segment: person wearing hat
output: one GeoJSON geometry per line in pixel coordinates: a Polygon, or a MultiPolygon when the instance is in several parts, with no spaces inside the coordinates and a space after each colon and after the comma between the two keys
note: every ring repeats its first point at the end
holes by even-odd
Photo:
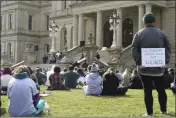
{"type": "Polygon", "coordinates": [[[134,36],[132,44],[132,55],[135,62],[136,63],[138,72],[142,81],[144,92],[144,99],[147,113],[143,115],[145,116],[149,116],[153,115],[153,106],[152,87],[152,83],[154,83],[156,87],[156,89],[158,93],[158,98],[160,105],[160,109],[161,113],[166,114],[167,112],[167,97],[164,86],[164,80],[163,76],[164,72],[164,67],[145,67],[141,65],[141,49],[144,48],[165,48],[165,58],[166,62],[164,63],[168,64],[170,59],[171,51],[171,46],[168,40],[166,35],[159,29],[155,27],[155,16],[151,13],[146,13],[143,18],[143,21],[145,25],[145,27],[137,32],[134,36]]]}
{"type": "Polygon", "coordinates": [[[86,95],[100,95],[102,91],[102,87],[101,87],[103,80],[101,76],[99,75],[98,70],[98,69],[95,63],[93,63],[89,74],[87,74],[85,78],[86,82],[85,84],[86,84],[83,88],[83,90],[86,95]]]}

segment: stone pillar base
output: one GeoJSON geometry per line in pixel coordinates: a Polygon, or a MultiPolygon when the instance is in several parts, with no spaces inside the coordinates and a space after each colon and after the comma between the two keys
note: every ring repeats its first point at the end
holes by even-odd
{"type": "Polygon", "coordinates": [[[37,63],[34,61],[38,61],[36,59],[36,52],[28,51],[29,52],[25,51],[24,53],[24,57],[23,58],[27,64],[37,63]]]}
{"type": "Polygon", "coordinates": [[[118,49],[108,49],[108,53],[109,53],[111,57],[111,61],[107,63],[109,64],[108,65],[116,70],[119,70],[120,71],[122,67],[122,65],[120,59],[120,50],[118,49]]]}
{"type": "Polygon", "coordinates": [[[119,70],[119,72],[122,68],[122,65],[120,63],[114,62],[110,62],[108,63],[109,67],[111,67],[115,70],[119,70]]]}
{"type": "Polygon", "coordinates": [[[89,44],[84,47],[84,52],[85,50],[87,54],[87,58],[88,64],[92,64],[94,60],[93,59],[94,56],[95,58],[96,52],[97,51],[99,47],[95,46],[96,45],[89,43],[91,44],[89,44]]]}

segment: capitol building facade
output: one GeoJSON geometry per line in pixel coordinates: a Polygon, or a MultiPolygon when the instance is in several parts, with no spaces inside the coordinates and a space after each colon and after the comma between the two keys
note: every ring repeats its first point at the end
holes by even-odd
{"type": "MultiPolygon", "coordinates": [[[[42,63],[42,59],[44,55],[48,54],[51,48],[52,42],[52,38],[50,37],[49,26],[52,20],[57,24],[59,28],[56,34],[55,39],[55,43],[56,51],[64,51],[66,47],[69,51],[79,46],[81,41],[84,41],[86,45],[88,43],[89,35],[92,34],[94,44],[99,47],[100,51],[104,47],[111,48],[113,41],[113,30],[110,30],[109,18],[112,17],[113,12],[117,14],[121,18],[116,29],[116,46],[124,51],[123,53],[125,54],[123,58],[128,62],[130,53],[130,51],[124,52],[129,49],[134,35],[138,30],[143,28],[143,24],[142,19],[143,15],[147,12],[152,12],[156,17],[156,26],[166,33],[171,44],[172,48],[172,53],[171,62],[169,66],[173,67],[175,60],[175,43],[176,45],[175,36],[175,1],[160,0],[156,1],[117,1],[100,1],[96,0],[82,1],[72,1],[64,0],[62,1],[1,1],[1,55],[9,55],[9,57],[13,59],[15,63],[19,62],[25,59],[26,51],[27,49],[29,54],[33,55],[32,60],[38,63],[42,63]]],[[[102,58],[106,58],[104,55],[102,58]]]]}

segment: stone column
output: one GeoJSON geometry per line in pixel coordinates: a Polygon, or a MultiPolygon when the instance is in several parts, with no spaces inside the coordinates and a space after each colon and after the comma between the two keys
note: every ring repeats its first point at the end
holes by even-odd
{"type": "Polygon", "coordinates": [[[82,14],[80,14],[79,17],[78,31],[78,46],[80,42],[80,41],[84,41],[84,24],[85,26],[84,21],[84,15],[82,14]]]}
{"type": "Polygon", "coordinates": [[[66,35],[67,39],[66,37],[67,41],[67,43],[66,43],[68,51],[70,48],[71,50],[71,45],[72,41],[71,36],[71,27],[73,26],[68,26],[67,24],[66,28],[67,32],[67,37],[66,35]]]}
{"type": "Polygon", "coordinates": [[[6,27],[6,31],[9,31],[9,13],[7,11],[5,15],[6,19],[6,25],[5,23],[6,27]]]}
{"type": "Polygon", "coordinates": [[[103,26],[102,15],[102,11],[98,11],[97,13],[97,17],[96,30],[96,47],[97,45],[100,49],[102,46],[102,42],[103,38],[102,40],[103,35],[102,37],[103,33],[102,35],[103,31],[103,26]]]}
{"type": "Polygon", "coordinates": [[[120,20],[120,21],[118,25],[117,26],[116,35],[117,33],[116,37],[117,37],[116,41],[116,45],[117,49],[121,49],[122,47],[122,24],[123,20],[122,15],[122,10],[123,9],[119,8],[117,10],[117,17],[119,14],[120,20]]]}
{"type": "Polygon", "coordinates": [[[16,50],[15,51],[15,63],[19,62],[19,59],[20,55],[18,54],[22,53],[18,50],[20,50],[20,46],[19,48],[21,42],[16,40],[15,43],[16,50]]]}
{"type": "Polygon", "coordinates": [[[143,5],[139,5],[138,8],[138,30],[142,29],[143,27],[143,20],[142,19],[144,15],[144,6],[143,5]]]}
{"type": "Polygon", "coordinates": [[[77,46],[78,44],[78,17],[79,16],[75,15],[73,17],[73,47],[77,46]]]}
{"type": "MultiPolygon", "coordinates": [[[[62,26],[59,26],[59,28],[56,34],[56,38],[55,36],[56,40],[55,39],[56,42],[56,51],[62,51],[60,46],[61,40],[61,32],[62,26]]],[[[50,36],[49,38],[50,42],[52,39],[50,36]]],[[[51,48],[51,45],[48,47],[51,48]]]]}
{"type": "Polygon", "coordinates": [[[148,12],[152,13],[152,8],[151,4],[147,4],[145,5],[146,7],[146,14],[148,12]]]}
{"type": "Polygon", "coordinates": [[[5,31],[5,15],[3,13],[1,21],[2,23],[1,30],[4,31],[5,31]]]}
{"type": "Polygon", "coordinates": [[[12,29],[15,29],[16,27],[16,8],[13,12],[12,17],[12,29]]]}

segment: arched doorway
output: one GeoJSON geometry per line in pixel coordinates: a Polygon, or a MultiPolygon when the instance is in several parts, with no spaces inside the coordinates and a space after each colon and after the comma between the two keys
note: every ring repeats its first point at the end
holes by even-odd
{"type": "Polygon", "coordinates": [[[122,41],[122,45],[124,48],[128,46],[132,43],[133,37],[133,23],[132,19],[128,18],[126,18],[125,20],[124,18],[123,24],[123,28],[122,41]]]}
{"type": "Polygon", "coordinates": [[[110,30],[110,27],[109,20],[105,22],[104,27],[104,32],[103,43],[103,47],[105,47],[110,48],[112,44],[113,40],[113,30],[110,30]]]}
{"type": "Polygon", "coordinates": [[[60,49],[62,52],[67,44],[67,31],[65,27],[63,27],[61,31],[61,36],[60,45],[60,49]]]}

